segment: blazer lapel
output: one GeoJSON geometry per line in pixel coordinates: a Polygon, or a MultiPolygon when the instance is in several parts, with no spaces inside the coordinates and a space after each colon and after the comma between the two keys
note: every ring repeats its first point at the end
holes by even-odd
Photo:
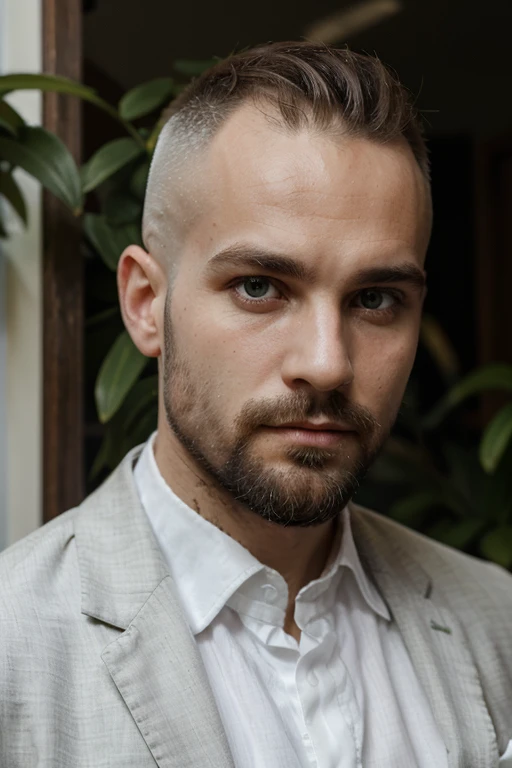
{"type": "Polygon", "coordinates": [[[487,768],[498,763],[497,745],[492,724],[485,702],[476,666],[469,650],[463,628],[445,601],[445,596],[436,588],[435,577],[431,579],[400,545],[389,529],[390,522],[384,530],[378,516],[354,505],[351,516],[357,548],[388,606],[404,640],[417,674],[426,694],[445,744],[450,768],[487,768]]]}
{"type": "Polygon", "coordinates": [[[75,535],[82,588],[82,613],[124,630],[104,649],[101,656],[159,768],[234,768],[227,740],[200,655],[181,608],[159,547],[146,516],[141,507],[133,481],[133,464],[141,450],[135,448],[126,458],[105,484],[86,500],[75,520],[75,535]]]}

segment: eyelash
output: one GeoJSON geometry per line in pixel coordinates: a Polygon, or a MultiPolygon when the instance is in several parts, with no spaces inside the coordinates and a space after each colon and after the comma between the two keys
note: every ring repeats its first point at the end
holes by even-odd
{"type": "MultiPolygon", "coordinates": [[[[374,316],[385,316],[393,313],[400,307],[405,305],[405,294],[397,289],[383,288],[371,286],[356,293],[356,297],[361,295],[362,291],[376,291],[382,294],[390,296],[394,301],[393,306],[382,309],[370,309],[363,307],[357,307],[362,312],[374,316]]],[[[230,290],[234,292],[239,302],[247,306],[260,307],[270,302],[280,300],[275,298],[248,299],[242,296],[236,289],[244,283],[248,279],[253,277],[267,280],[269,284],[276,288],[282,295],[282,292],[272,279],[261,275],[249,275],[238,279],[230,285],[230,290]]]]}

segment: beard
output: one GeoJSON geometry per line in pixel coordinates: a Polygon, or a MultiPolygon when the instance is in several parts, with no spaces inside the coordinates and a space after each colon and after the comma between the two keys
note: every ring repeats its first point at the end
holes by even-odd
{"type": "Polygon", "coordinates": [[[220,396],[207,380],[194,377],[185,357],[178,352],[173,333],[168,295],[164,313],[165,340],[163,368],[163,400],[168,426],[190,455],[208,474],[214,483],[232,497],[233,501],[267,521],[284,526],[306,527],[325,523],[334,519],[352,498],[388,436],[390,429],[384,430],[366,407],[351,403],[339,391],[332,391],[320,407],[314,396],[304,390],[262,401],[248,400],[230,429],[216,406],[220,396]],[[278,461],[272,463],[257,454],[253,447],[260,427],[307,421],[320,416],[329,421],[342,422],[355,430],[349,438],[350,446],[330,451],[320,447],[292,445],[285,448],[278,461]]]}

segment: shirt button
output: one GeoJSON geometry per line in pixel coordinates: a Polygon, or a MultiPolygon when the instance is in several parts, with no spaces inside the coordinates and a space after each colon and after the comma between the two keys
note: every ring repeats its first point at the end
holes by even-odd
{"type": "Polygon", "coordinates": [[[277,598],[278,594],[278,590],[274,585],[270,584],[263,585],[261,589],[265,591],[265,600],[271,603],[275,602],[277,598]]]}
{"type": "Polygon", "coordinates": [[[304,741],[309,741],[310,738],[308,733],[306,732],[304,733],[303,733],[302,737],[304,741]]]}
{"type": "Polygon", "coordinates": [[[307,675],[307,680],[309,684],[313,687],[316,687],[318,684],[318,678],[315,673],[311,670],[310,670],[307,675]]]}

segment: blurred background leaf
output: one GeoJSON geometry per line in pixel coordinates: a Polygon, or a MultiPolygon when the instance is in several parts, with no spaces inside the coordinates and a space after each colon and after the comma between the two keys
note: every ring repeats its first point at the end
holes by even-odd
{"type": "Polygon", "coordinates": [[[144,151],[139,144],[129,137],[125,137],[110,141],[98,150],[89,161],[82,166],[81,171],[82,184],[84,193],[90,192],[119,170],[141,154],[144,151]]]}
{"type": "Polygon", "coordinates": [[[18,129],[17,139],[0,136],[0,158],[7,158],[13,165],[18,166],[31,175],[63,202],[76,214],[80,213],[82,208],[82,192],[79,171],[67,147],[53,134],[40,127],[23,126],[18,129]]]}
{"type": "Polygon", "coordinates": [[[162,78],[158,78],[138,86],[132,89],[125,94],[119,103],[119,111],[121,116],[126,120],[132,121],[136,119],[147,115],[169,102],[174,94],[174,79],[167,77],[162,78]]]}
{"type": "Polygon", "coordinates": [[[140,353],[133,343],[127,331],[123,331],[117,339],[104,360],[97,379],[95,391],[98,414],[101,422],[105,423],[113,417],[136,382],[147,363],[147,358],[140,353]]]}

